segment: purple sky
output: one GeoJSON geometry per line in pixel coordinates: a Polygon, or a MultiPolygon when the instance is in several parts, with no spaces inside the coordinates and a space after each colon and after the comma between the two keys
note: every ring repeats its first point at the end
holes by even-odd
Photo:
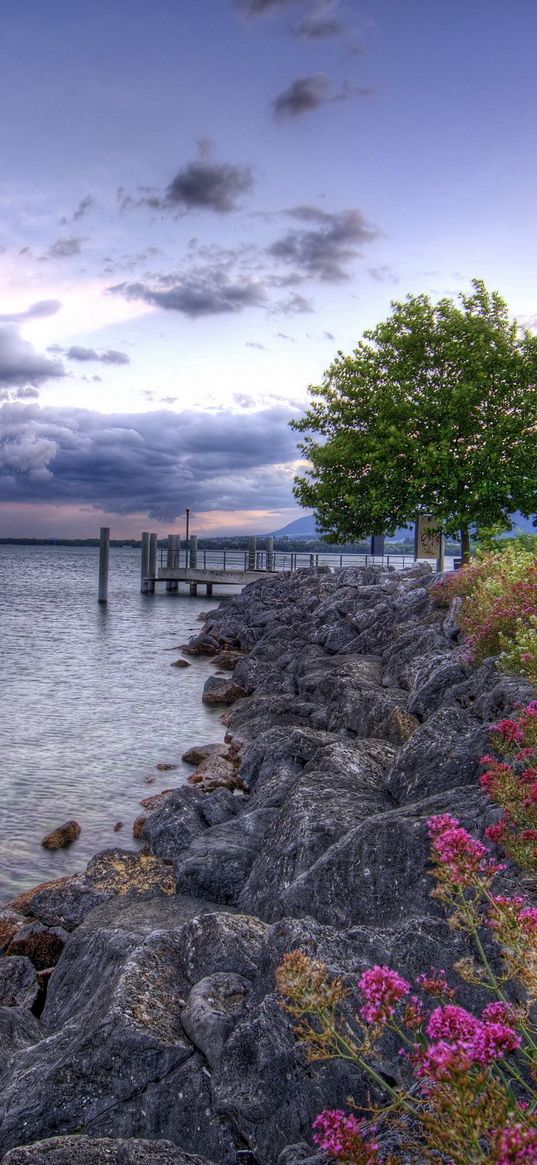
{"type": "Polygon", "coordinates": [[[520,322],[537,326],[535,200],[535,55],[537,8],[532,0],[308,0],[125,0],[95,5],[79,0],[3,0],[1,33],[0,360],[0,535],[90,536],[105,522],[117,536],[136,535],[149,524],[160,532],[182,529],[186,505],[196,530],[270,531],[299,515],[290,490],[298,456],[287,421],[304,407],[308,383],[318,382],[338,349],[350,352],[366,328],[388,315],[390,300],[423,291],[437,298],[468,290],[473,276],[502,292],[520,322]]]}

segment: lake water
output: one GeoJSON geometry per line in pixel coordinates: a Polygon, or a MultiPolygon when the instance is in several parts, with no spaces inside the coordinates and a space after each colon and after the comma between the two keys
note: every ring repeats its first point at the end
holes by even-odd
{"type": "Polygon", "coordinates": [[[154,597],[140,595],[140,550],[110,549],[109,605],[97,604],[98,548],[0,546],[0,622],[2,638],[0,658],[0,903],[37,882],[84,869],[89,858],[98,850],[110,846],[137,848],[132,839],[132,823],[140,811],[139,799],[182,783],[192,768],[181,763],[181,753],[193,744],[222,741],[224,733],[217,710],[207,708],[200,702],[204,680],[215,670],[206,659],[192,659],[190,668],[178,669],[169,666],[179,655],[177,647],[200,629],[199,614],[225,600],[225,594],[213,597],[166,593],[163,587],[154,597]],[[44,833],[72,817],[82,825],[81,837],[67,850],[47,851],[40,844],[44,833]],[[179,763],[177,772],[158,773],[156,763],[179,763]],[[125,822],[120,832],[113,832],[117,821],[125,822]]]}

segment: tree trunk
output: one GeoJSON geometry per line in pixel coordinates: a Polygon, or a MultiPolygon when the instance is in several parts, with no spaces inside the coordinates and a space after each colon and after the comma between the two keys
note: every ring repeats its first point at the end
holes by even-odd
{"type": "Polygon", "coordinates": [[[468,526],[466,526],[461,529],[460,535],[461,539],[461,548],[462,564],[465,565],[470,562],[470,538],[468,526]]]}

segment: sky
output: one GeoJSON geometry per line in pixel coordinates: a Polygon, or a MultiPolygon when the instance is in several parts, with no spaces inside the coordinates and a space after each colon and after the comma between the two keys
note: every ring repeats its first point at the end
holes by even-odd
{"type": "Polygon", "coordinates": [[[521,323],[537,328],[536,135],[535,0],[188,0],[123,0],[91,5],[81,0],[2,0],[0,30],[0,537],[92,537],[106,524],[114,537],[139,537],[141,529],[183,533],[185,508],[191,510],[191,530],[201,534],[270,532],[301,515],[291,491],[300,456],[289,422],[306,408],[309,384],[318,384],[338,351],[352,352],[364,330],[388,316],[392,300],[423,292],[435,299],[468,291],[473,277],[500,291],[521,323]]]}

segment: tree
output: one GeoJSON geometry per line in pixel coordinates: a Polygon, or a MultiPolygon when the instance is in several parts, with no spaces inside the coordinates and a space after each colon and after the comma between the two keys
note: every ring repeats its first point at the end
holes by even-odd
{"type": "Polygon", "coordinates": [[[526,518],[537,512],[537,337],[510,320],[504,300],[475,279],[472,294],[459,296],[460,304],[446,298],[434,305],[426,295],[408,296],[404,302],[393,302],[389,318],[364,334],[352,356],[339,352],[320,386],[310,386],[311,404],[304,416],[291,424],[306,435],[299,447],[311,466],[295,480],[295,495],[302,505],[313,508],[321,533],[340,540],[355,540],[372,533],[389,533],[413,520],[419,511],[438,518],[438,528],[450,535],[460,534],[464,557],[468,557],[470,534],[497,524],[510,529],[509,515],[518,509],[526,518]]]}

